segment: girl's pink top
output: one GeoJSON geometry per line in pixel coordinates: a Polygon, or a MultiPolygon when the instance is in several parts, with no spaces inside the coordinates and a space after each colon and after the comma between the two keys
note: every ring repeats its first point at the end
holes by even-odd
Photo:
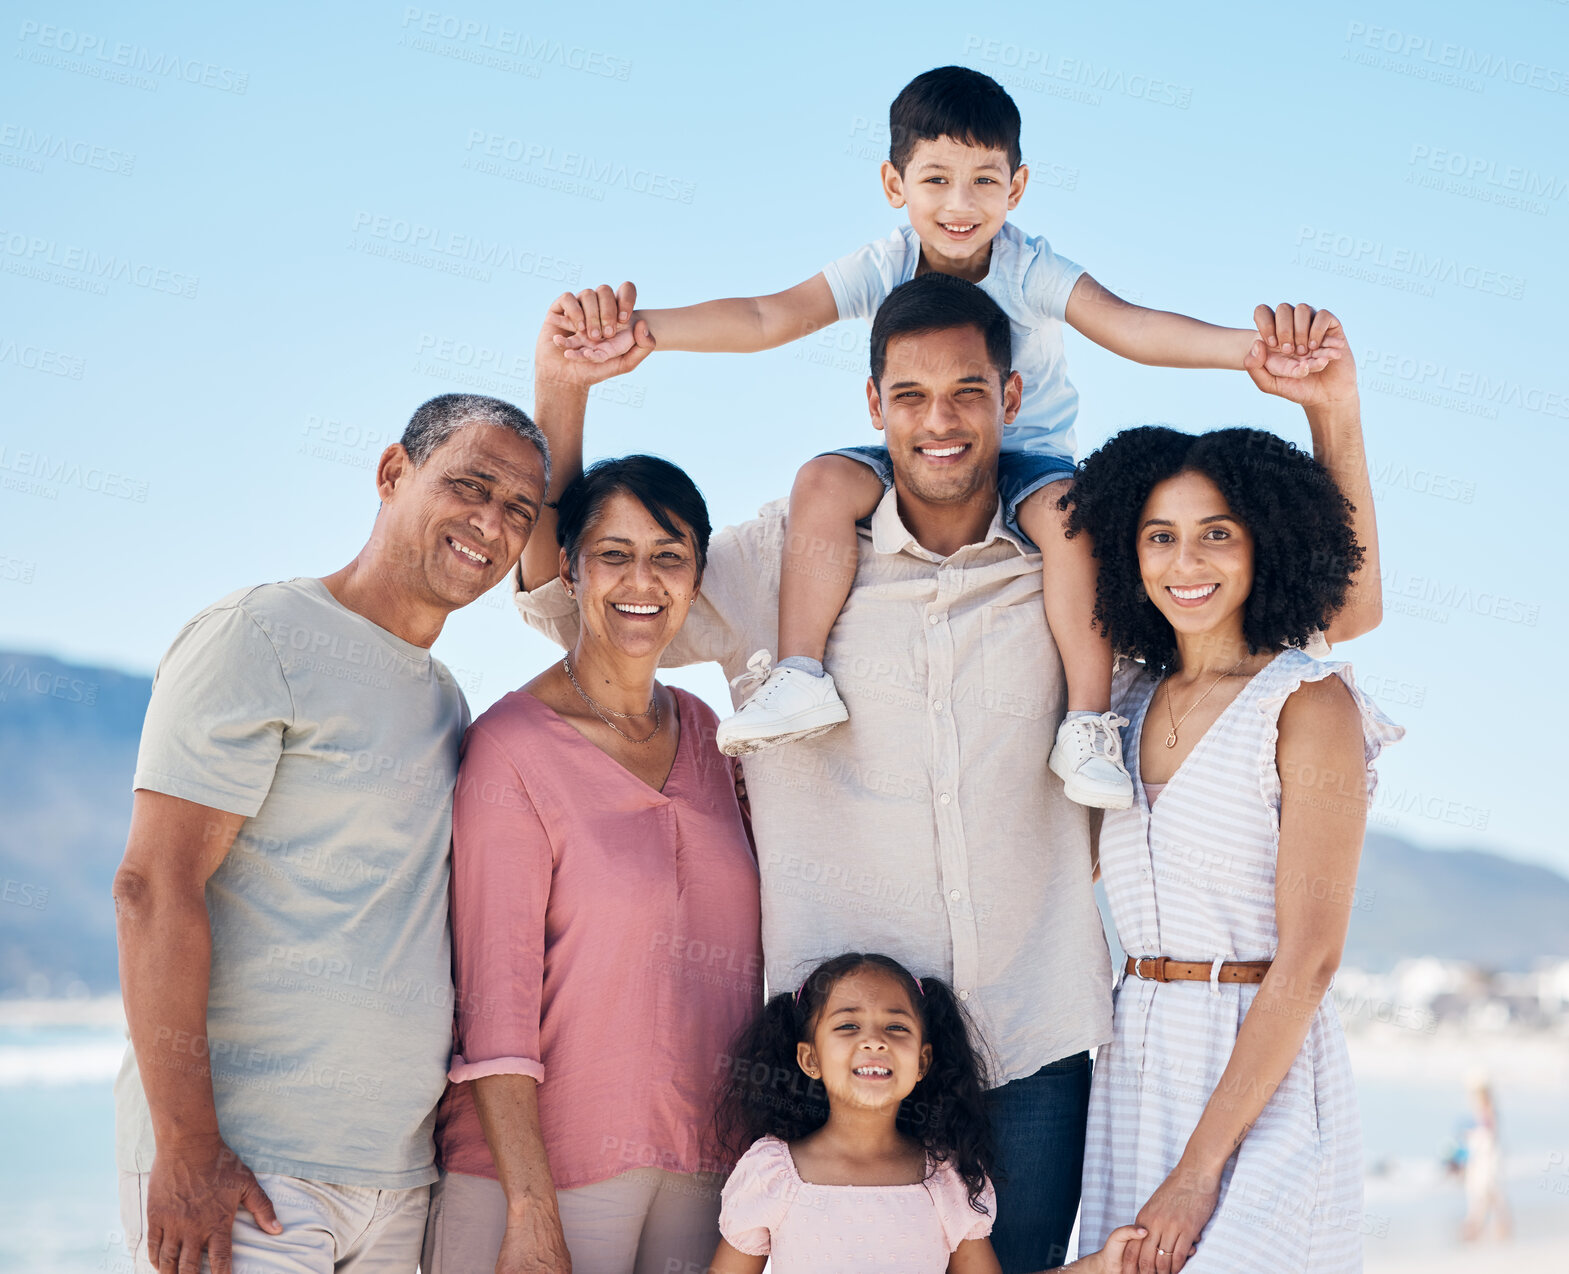
{"type": "Polygon", "coordinates": [[[989,1181],[977,1201],[988,1210],[983,1214],[971,1207],[965,1183],[950,1163],[937,1166],[923,1183],[892,1186],[832,1186],[804,1183],[796,1170],[787,1143],[771,1136],[756,1140],[736,1166],[723,1191],[719,1230],[727,1242],[743,1253],[768,1256],[771,1274],[942,1274],[961,1241],[989,1236],[996,1213],[995,1195],[989,1181]]]}
{"type": "Polygon", "coordinates": [[[681,734],[676,758],[662,792],[649,787],[584,738],[564,719],[524,690],[509,694],[476,720],[466,735],[453,806],[452,921],[458,1039],[435,1129],[439,1159],[447,1170],[497,1178],[468,1081],[501,1073],[536,1078],[541,1128],[556,1187],[581,1187],[645,1165],[681,1172],[726,1170],[710,1147],[715,1086],[728,1076],[730,1042],[761,1004],[759,878],[736,795],[733,763],[713,745],[717,718],[701,700],[676,689],[681,734]]]}

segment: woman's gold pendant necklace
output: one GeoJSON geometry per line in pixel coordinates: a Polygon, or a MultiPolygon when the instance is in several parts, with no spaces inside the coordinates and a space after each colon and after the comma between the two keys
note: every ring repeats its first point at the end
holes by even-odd
{"type": "Polygon", "coordinates": [[[1175,748],[1178,738],[1178,728],[1221,681],[1234,674],[1239,669],[1249,656],[1245,654],[1232,668],[1220,674],[1194,703],[1179,718],[1175,717],[1169,680],[1166,684],[1167,694],[1168,715],[1171,719],[1171,727],[1163,743],[1168,748],[1175,748]]]}

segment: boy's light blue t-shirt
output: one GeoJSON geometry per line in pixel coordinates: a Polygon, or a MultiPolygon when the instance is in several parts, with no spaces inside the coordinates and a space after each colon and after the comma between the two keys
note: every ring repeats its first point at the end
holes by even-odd
{"type": "MultiPolygon", "coordinates": [[[[1013,368],[1020,373],[1023,385],[1021,408],[1013,424],[1004,426],[1004,450],[1054,454],[1074,459],[1078,393],[1067,378],[1062,329],[1067,301],[1084,268],[1054,253],[1045,237],[1028,237],[1011,223],[1005,223],[993,241],[989,272],[978,284],[1010,318],[1013,342],[1013,368]]],[[[834,297],[840,319],[859,317],[870,320],[892,289],[914,278],[920,261],[921,239],[907,223],[882,240],[877,240],[826,266],[823,271],[834,297]]]]}

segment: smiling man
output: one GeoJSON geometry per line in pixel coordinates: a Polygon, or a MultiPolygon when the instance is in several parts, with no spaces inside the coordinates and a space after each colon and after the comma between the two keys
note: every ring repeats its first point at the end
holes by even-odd
{"type": "MultiPolygon", "coordinates": [[[[827,644],[850,721],[826,735],[746,756],[744,769],[758,847],[766,973],[771,990],[794,988],[815,964],[849,950],[886,952],[918,975],[948,980],[979,1026],[994,1060],[990,1108],[999,1146],[998,1220],[991,1237],[1005,1272],[1062,1265],[1079,1197],[1090,1077],[1089,1049],[1110,1039],[1112,974],[1094,894],[1089,810],[1069,800],[1041,756],[1065,710],[1065,675],[1043,612],[1041,558],[1007,528],[998,506],[997,475],[1003,424],[1018,411],[1023,387],[1011,366],[1010,321],[983,290],[954,276],[929,272],[895,288],[875,313],[867,396],[872,422],[886,437],[894,483],[860,532],[855,580],[827,644]]],[[[776,642],[781,553],[786,539],[784,500],[765,507],[758,518],[714,535],[700,594],[664,663],[719,662],[745,698],[747,672],[761,673],[776,642]]],[[[1359,511],[1359,538],[1370,543],[1371,506],[1350,362],[1351,408],[1310,416],[1317,450],[1359,511]]],[[[542,539],[524,553],[518,605],[526,621],[566,645],[576,639],[576,609],[555,581],[556,554],[542,539]]],[[[535,413],[559,461],[555,484],[569,482],[579,463],[586,394],[547,386],[535,413]]],[[[549,325],[538,349],[542,367],[553,354],[549,325]]],[[[1283,392],[1260,370],[1253,379],[1270,392],[1283,392]]]]}
{"type": "Polygon", "coordinates": [[[451,794],[468,707],[450,672],[429,653],[449,614],[480,596],[512,570],[538,516],[550,472],[545,438],[521,410],[493,398],[448,394],[422,405],[375,471],[380,507],[369,541],[350,564],[325,578],[299,578],[242,590],[203,610],[182,629],[159,666],[141,740],[129,842],[114,884],[121,978],[132,1042],[115,1089],[122,1214],[138,1270],[197,1271],[204,1249],[213,1268],[326,1274],[350,1260],[357,1271],[413,1270],[420,1252],[429,1182],[434,1180],[432,1129],[450,1052],[453,1011],[447,920],[451,794]]]}

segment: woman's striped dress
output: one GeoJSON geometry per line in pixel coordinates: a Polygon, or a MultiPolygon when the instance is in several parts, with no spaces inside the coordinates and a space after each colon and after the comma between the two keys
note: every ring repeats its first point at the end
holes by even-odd
{"type": "MultiPolygon", "coordinates": [[[[1275,894],[1281,788],[1275,762],[1279,712],[1287,697],[1303,683],[1338,674],[1355,697],[1363,717],[1369,797],[1376,779],[1371,765],[1383,746],[1403,735],[1356,687],[1349,667],[1288,648],[1252,678],[1191,751],[1151,809],[1136,776],[1134,807],[1105,813],[1099,858],[1119,939],[1127,953],[1196,962],[1272,959],[1277,950],[1275,894]]],[[[1336,1010],[1326,994],[1312,1021],[1304,1046],[1223,1174],[1219,1202],[1186,1269],[1194,1274],[1286,1274],[1291,1271],[1333,1274],[1362,1269],[1362,1152],[1353,1078],[1336,1010]]],[[[1113,1040],[1096,1055],[1083,1180],[1081,1251],[1097,1250],[1114,1227],[1129,1223],[1172,1170],[1227,1064],[1241,1023],[1259,989],[1256,984],[1147,981],[1127,976],[1116,992],[1113,1040]]],[[[1137,667],[1119,678],[1116,709],[1131,722],[1125,730],[1128,771],[1139,776],[1139,736],[1157,682],[1137,667]]],[[[1302,889],[1325,884],[1304,879],[1302,889]]]]}

